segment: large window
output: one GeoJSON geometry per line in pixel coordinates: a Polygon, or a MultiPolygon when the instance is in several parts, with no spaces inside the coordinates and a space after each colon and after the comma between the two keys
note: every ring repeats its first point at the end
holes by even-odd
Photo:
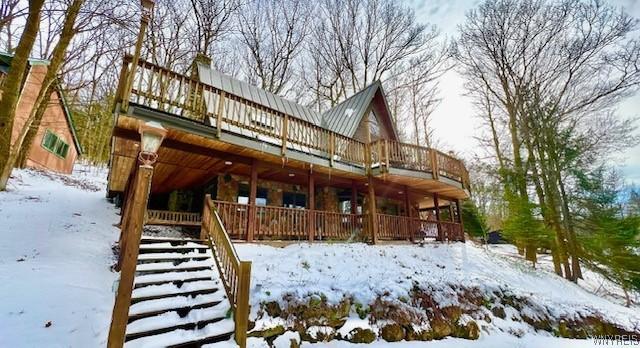
{"type": "MultiPolygon", "coordinates": [[[[237,202],[241,204],[248,204],[249,202],[250,188],[248,184],[239,184],[239,191],[238,195],[237,202]]],[[[262,188],[258,187],[256,197],[256,205],[263,206],[267,205],[267,201],[268,191],[266,188],[262,188]]]]}
{"type": "Polygon", "coordinates": [[[69,145],[57,135],[51,131],[52,130],[47,129],[43,138],[42,143],[42,147],[49,151],[53,153],[57,156],[62,158],[66,158],[69,149],[69,145]]]}
{"type": "Polygon", "coordinates": [[[297,208],[304,209],[306,206],[306,196],[304,193],[288,192],[283,192],[283,206],[289,208],[297,208]]]}
{"type": "Polygon", "coordinates": [[[381,131],[379,123],[377,118],[373,111],[369,113],[368,122],[369,128],[370,140],[373,141],[377,140],[381,138],[381,131]]]}

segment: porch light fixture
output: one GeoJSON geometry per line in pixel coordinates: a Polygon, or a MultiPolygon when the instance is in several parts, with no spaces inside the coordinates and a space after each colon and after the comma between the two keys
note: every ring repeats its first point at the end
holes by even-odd
{"type": "Polygon", "coordinates": [[[289,173],[288,175],[289,177],[293,177],[296,175],[293,173],[289,173]]]}
{"type": "Polygon", "coordinates": [[[142,123],[139,127],[139,132],[141,136],[141,150],[138,157],[141,162],[146,166],[150,166],[156,162],[158,156],[157,152],[163,140],[166,135],[167,131],[160,123],[151,121],[151,122],[142,123]]]}
{"type": "Polygon", "coordinates": [[[402,194],[405,192],[402,191],[398,191],[398,194],[402,194]]]}
{"type": "Polygon", "coordinates": [[[230,161],[225,161],[224,164],[228,166],[233,164],[232,163],[231,161],[230,161]]]}

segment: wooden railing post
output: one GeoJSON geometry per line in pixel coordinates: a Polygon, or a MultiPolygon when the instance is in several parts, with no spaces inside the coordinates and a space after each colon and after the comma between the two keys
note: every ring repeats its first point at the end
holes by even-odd
{"type": "Polygon", "coordinates": [[[225,92],[221,91],[220,93],[218,106],[216,118],[216,135],[219,139],[221,136],[222,122],[224,111],[225,96],[225,92]]]}
{"type": "Polygon", "coordinates": [[[282,156],[286,156],[286,151],[288,132],[288,116],[286,113],[283,118],[282,132],[281,143],[281,152],[282,156]]]}
{"type": "Polygon", "coordinates": [[[436,150],[432,149],[430,149],[431,165],[432,175],[433,179],[437,180],[439,178],[437,157],[437,153],[436,150]]]}
{"type": "Polygon", "coordinates": [[[143,165],[138,167],[137,175],[132,188],[134,192],[132,196],[133,201],[130,204],[130,213],[123,227],[127,229],[124,236],[126,240],[125,249],[120,251],[124,254],[116,298],[114,306],[108,339],[108,347],[113,348],[121,348],[124,344],[132,293],[142,231],[144,220],[144,216],[147,204],[153,169],[152,167],[143,165]]]}
{"type": "Polygon", "coordinates": [[[239,265],[237,301],[236,303],[237,307],[235,315],[235,335],[236,343],[242,348],[246,348],[247,334],[248,330],[249,306],[250,275],[251,273],[251,262],[245,261],[241,261],[239,265]]]}
{"type": "Polygon", "coordinates": [[[334,166],[335,144],[335,135],[332,131],[329,135],[329,139],[330,143],[329,142],[330,158],[330,166],[332,167],[334,166]]]}

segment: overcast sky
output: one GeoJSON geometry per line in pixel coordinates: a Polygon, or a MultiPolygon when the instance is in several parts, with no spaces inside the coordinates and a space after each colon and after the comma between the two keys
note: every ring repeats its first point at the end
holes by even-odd
{"type": "MultiPolygon", "coordinates": [[[[464,96],[463,79],[455,72],[449,72],[443,78],[440,84],[442,102],[435,111],[432,123],[437,138],[442,141],[447,149],[452,149],[469,159],[475,154],[484,155],[474,137],[478,135],[479,122],[475,117],[475,112],[468,98],[464,96]]],[[[466,12],[482,2],[478,0],[407,0],[415,10],[417,19],[421,22],[435,24],[443,34],[450,38],[457,36],[457,26],[464,21],[466,12]]],[[[623,153],[617,154],[610,161],[618,165],[626,180],[640,187],[640,145],[623,153]]],[[[640,116],[640,92],[623,102],[619,109],[620,114],[630,116],[640,116]]],[[[633,17],[640,18],[640,0],[609,0],[616,6],[623,6],[633,17]]],[[[640,134],[640,129],[635,132],[640,134]]]]}

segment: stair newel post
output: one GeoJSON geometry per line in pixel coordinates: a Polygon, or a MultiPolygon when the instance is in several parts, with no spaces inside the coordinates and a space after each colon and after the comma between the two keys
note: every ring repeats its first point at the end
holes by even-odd
{"type": "Polygon", "coordinates": [[[211,197],[210,193],[205,195],[203,213],[202,211],[201,226],[200,239],[206,242],[209,238],[209,232],[210,220],[212,216],[211,197]]]}
{"type": "Polygon", "coordinates": [[[236,341],[241,348],[245,348],[246,344],[248,328],[249,312],[249,297],[250,285],[251,263],[252,262],[244,261],[239,262],[238,279],[239,277],[237,292],[235,320],[235,337],[236,341]]]}
{"type": "Polygon", "coordinates": [[[125,240],[125,249],[120,251],[124,254],[122,264],[120,279],[114,306],[108,340],[108,347],[113,348],[119,348],[123,346],[125,338],[135,274],[144,219],[152,177],[153,167],[145,165],[140,165],[138,169],[134,182],[132,200],[130,203],[130,211],[128,215],[128,221],[123,225],[127,230],[123,231],[125,240]]]}

